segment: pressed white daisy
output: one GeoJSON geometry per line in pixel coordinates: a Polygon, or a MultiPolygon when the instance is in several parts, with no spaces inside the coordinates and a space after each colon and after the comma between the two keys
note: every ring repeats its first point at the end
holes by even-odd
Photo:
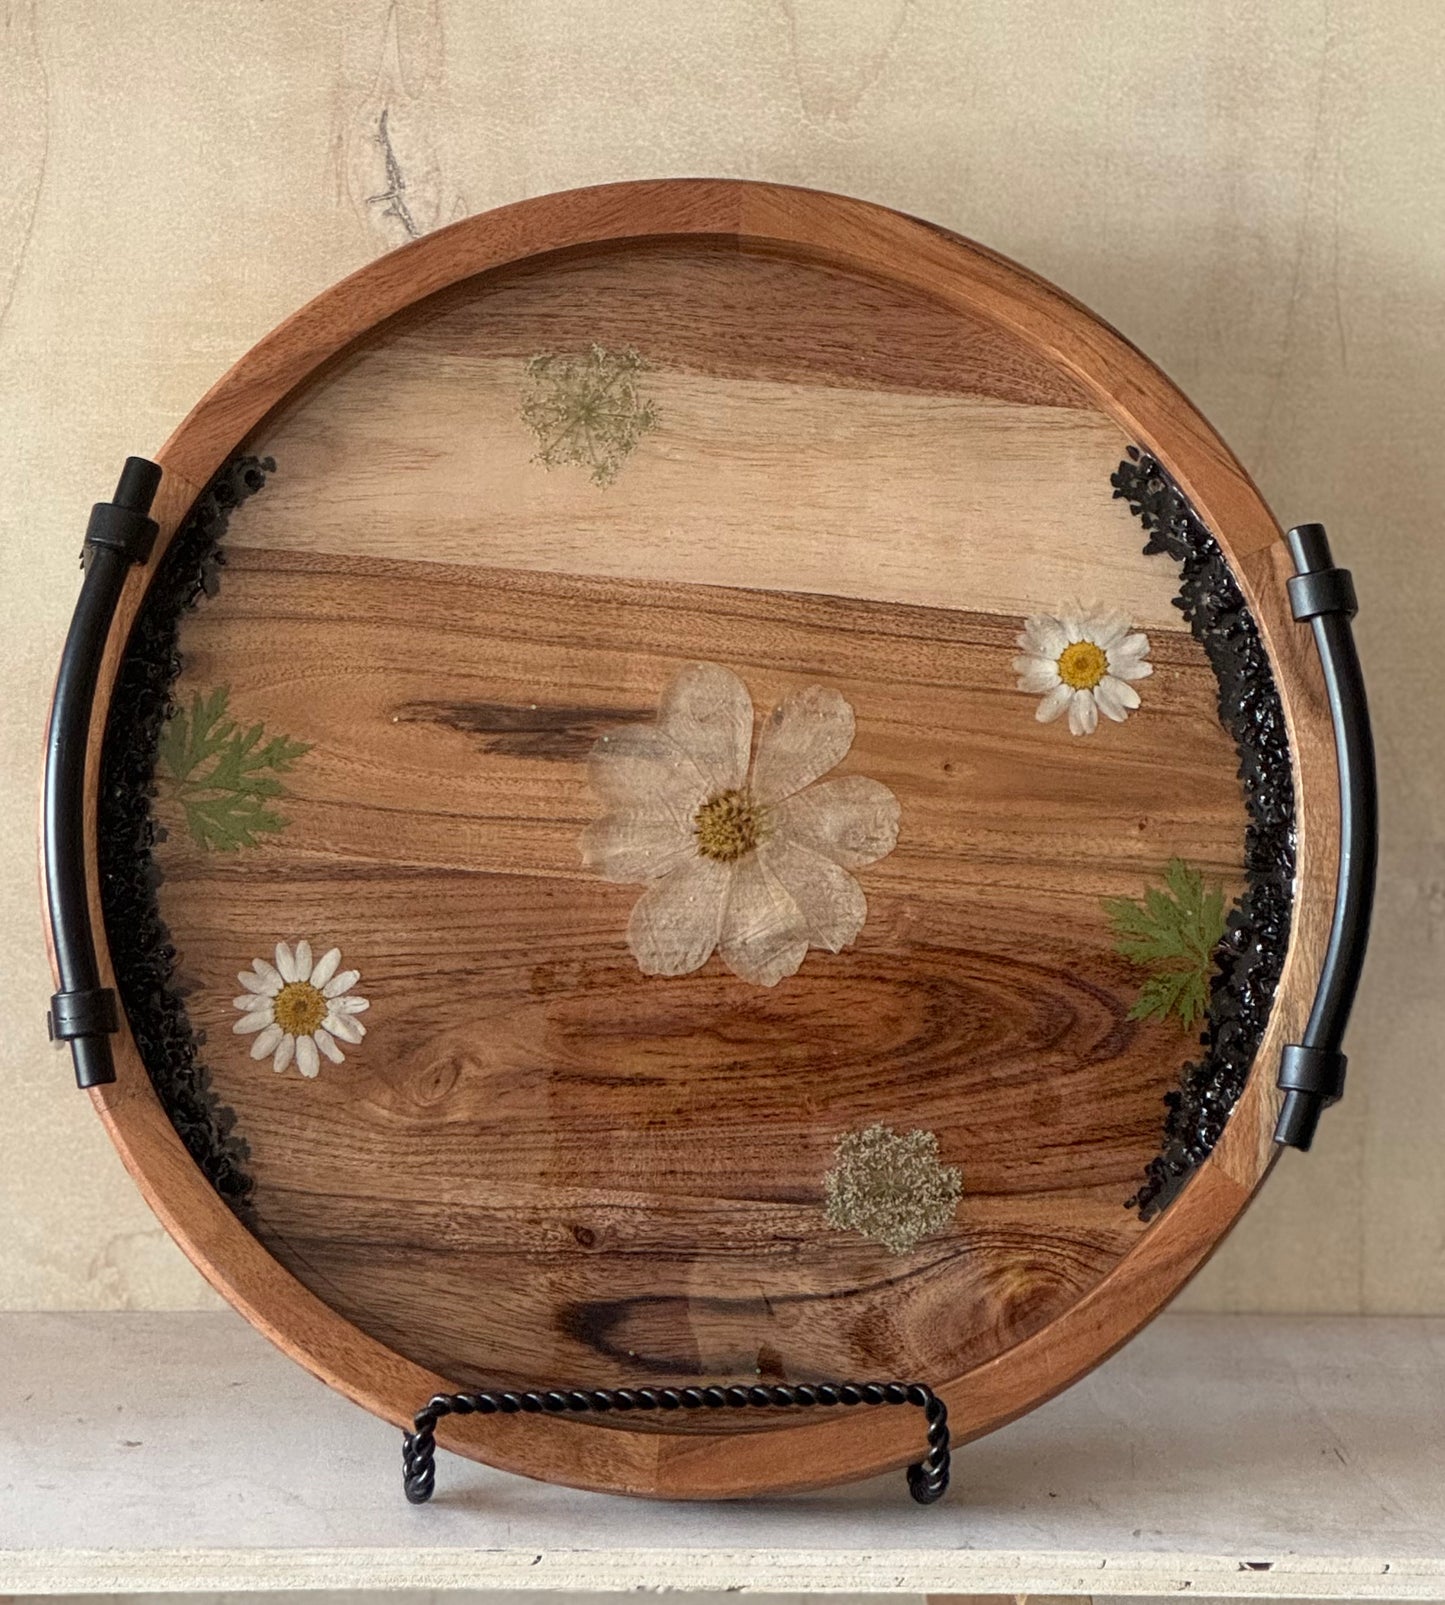
{"type": "Polygon", "coordinates": [[[1083,610],[1061,616],[1037,615],[1028,618],[1017,642],[1024,652],[1014,660],[1019,690],[1042,696],[1035,716],[1041,722],[1051,722],[1067,709],[1071,733],[1077,736],[1094,732],[1099,713],[1118,723],[1140,705],[1139,694],[1131,683],[1153,673],[1147,635],[1135,631],[1127,616],[1117,611],[1083,610]]]}
{"type": "Polygon", "coordinates": [[[584,861],[610,881],[647,885],[628,922],[628,945],[640,968],[649,975],[680,975],[699,969],[716,949],[739,978],[768,987],[797,971],[811,945],[836,952],[853,943],[866,918],[866,898],[850,871],[873,863],[894,849],[900,806],[888,787],[858,774],[822,780],[845,758],[854,740],[854,711],[838,691],[814,684],[785,697],[763,724],[752,763],[754,711],[747,689],[736,674],[714,663],[687,667],[663,693],[656,723],[625,726],[598,739],[591,757],[591,781],[611,810],[587,829],[581,842],[584,861]]]}
{"type": "Polygon", "coordinates": [[[232,1026],[235,1034],[257,1034],[250,1053],[257,1060],[273,1054],[273,1068],[281,1073],[294,1061],[302,1076],[316,1077],[322,1054],[336,1064],[345,1059],[340,1043],[357,1044],[365,1037],[365,1027],[357,1017],[369,1007],[369,1000],[351,991],[361,977],[357,969],[340,969],[341,951],[333,946],[313,963],[311,944],[301,939],[293,948],[283,941],[275,944],[274,964],[259,958],[237,976],[244,993],[232,1001],[241,1016],[232,1026]]]}

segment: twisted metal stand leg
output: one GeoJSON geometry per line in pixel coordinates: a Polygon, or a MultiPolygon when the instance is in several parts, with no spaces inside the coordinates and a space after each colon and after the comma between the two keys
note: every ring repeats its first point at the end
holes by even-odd
{"type": "Polygon", "coordinates": [[[940,1499],[949,1485],[951,1457],[946,1405],[928,1386],[920,1383],[863,1383],[733,1386],[463,1393],[435,1395],[414,1419],[414,1430],[403,1435],[403,1474],[406,1499],[418,1505],[431,1499],[435,1485],[435,1427],[446,1415],[493,1414],[571,1414],[755,1408],[802,1408],[907,1405],[922,1409],[926,1421],[927,1453],[907,1470],[908,1489],[916,1503],[930,1504],[940,1499]]]}

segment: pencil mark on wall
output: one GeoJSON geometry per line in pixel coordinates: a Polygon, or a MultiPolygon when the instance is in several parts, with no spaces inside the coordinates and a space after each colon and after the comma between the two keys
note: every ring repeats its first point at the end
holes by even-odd
{"type": "Polygon", "coordinates": [[[383,106],[375,138],[383,153],[387,183],[385,190],[369,198],[368,205],[383,207],[382,216],[397,220],[411,239],[419,238],[421,232],[412,215],[405,197],[407,184],[392,143],[388,126],[389,109],[383,106]]]}
{"type": "Polygon", "coordinates": [[[39,46],[36,23],[35,0],[0,0],[0,139],[6,156],[0,164],[0,327],[6,320],[32,236],[40,192],[43,186],[49,143],[49,84],[39,46]]]}
{"type": "Polygon", "coordinates": [[[415,239],[469,211],[466,200],[447,177],[443,133],[457,122],[449,106],[446,66],[446,41],[437,0],[388,0],[377,21],[380,34],[355,24],[348,29],[341,72],[333,149],[338,201],[354,213],[373,249],[389,249],[415,239]]]}

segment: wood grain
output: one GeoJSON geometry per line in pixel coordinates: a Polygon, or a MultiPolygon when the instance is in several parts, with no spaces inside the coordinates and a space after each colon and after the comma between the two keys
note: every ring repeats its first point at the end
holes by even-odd
{"type": "MultiPolygon", "coordinates": [[[[881,886],[926,894],[945,886],[1009,885],[1040,863],[1079,898],[1131,893],[1177,849],[1210,870],[1233,874],[1241,862],[1243,816],[1232,745],[1215,718],[1216,685],[1203,653],[1187,634],[1155,632],[1147,708],[1088,742],[1071,738],[1062,724],[1040,730],[1012,667],[1021,619],[828,598],[241,549],[231,552],[224,596],[186,622],[183,694],[229,683],[234,714],[318,745],[288,782],[286,846],[323,857],[356,854],[394,863],[576,876],[579,831],[598,810],[581,761],[602,729],[654,716],[663,686],[690,661],[722,661],[745,675],[759,717],[797,685],[824,678],[852,702],[860,727],[850,764],[911,799],[902,847],[870,872],[881,886]]],[[[267,865],[246,860],[243,873],[265,875],[267,865]]]]}
{"type": "Polygon", "coordinates": [[[218,597],[185,622],[180,697],[228,682],[234,714],[313,744],[287,785],[285,833],[257,852],[220,856],[193,845],[163,789],[163,905],[216,1088],[253,1150],[258,1231],[284,1265],[364,1329],[455,1382],[542,1386],[559,1375],[600,1385],[648,1376],[951,1374],[988,1359],[1051,1320],[1110,1269],[1141,1232],[1126,1204],[1159,1140],[1161,1100],[1192,1046],[1177,1024],[1142,1026],[1126,1019],[1140,976],[1114,953],[1103,897],[1136,896],[1181,851],[1232,889],[1238,884],[1244,815],[1208,662],[1188,634],[1156,635],[1147,709],[1089,741],[1037,723],[1013,679],[1018,619],[827,598],[238,548],[218,597]],[[642,976],[622,940],[637,888],[605,884],[581,865],[578,836],[597,809],[584,762],[599,732],[652,716],[662,690],[687,662],[722,657],[745,678],[760,712],[820,673],[853,704],[859,728],[844,769],[884,781],[906,804],[898,849],[862,875],[871,914],[854,949],[814,956],[775,992],[741,986],[716,959],[698,975],[660,982],[642,976]],[[308,1083],[256,1064],[230,1030],[234,973],[278,940],[306,934],[363,970],[369,1035],[342,1069],[308,1083]],[[878,1123],[931,1130],[967,1182],[957,1229],[900,1259],[821,1224],[821,1182],[840,1134],[878,1123]]]}
{"type": "MultiPolygon", "coordinates": [[[[611,254],[617,244],[692,235],[923,296],[1001,332],[1053,367],[1125,435],[1157,454],[1184,487],[1234,563],[1267,642],[1277,654],[1294,635],[1280,596],[1248,562],[1278,539],[1273,521],[1236,462],[1185,400],[1127,344],[1059,293],[995,256],[920,224],[860,203],[772,187],[699,181],[617,186],[527,203],[440,232],[381,261],[329,292],[261,344],[203,401],[161,457],[167,470],[198,484],[274,409],[362,335],[429,294],[545,253],[611,254]]],[[[1179,1288],[1235,1219],[1266,1166],[1259,1141],[1272,1113],[1267,1081],[1284,1027],[1280,1014],[1225,1140],[1232,1164],[1205,1163],[1166,1214],[1106,1268],[1086,1228],[1065,1274],[1072,1290],[1053,1316],[1024,1300],[1019,1327],[969,1348],[954,1379],[940,1379],[961,1437],[989,1429],[1058,1389],[1122,1341],[1179,1288]]],[[[399,1421],[440,1381],[437,1371],[408,1359],[317,1297],[235,1222],[204,1186],[162,1116],[131,1050],[119,1085],[96,1095],[119,1147],[166,1222],[207,1273],[256,1323],[343,1391],[399,1421]]],[[[903,1462],[914,1447],[901,1424],[838,1420],[759,1433],[682,1439],[590,1430],[562,1422],[455,1422],[442,1436],[450,1445],[533,1474],[632,1492],[707,1496],[804,1485],[903,1462]]],[[[1330,894],[1318,870],[1336,821],[1326,777],[1306,765],[1297,772],[1303,832],[1314,838],[1287,973],[1301,991],[1318,965],[1319,914],[1330,894]]],[[[1318,706],[1281,685],[1296,730],[1319,732],[1318,706]]],[[[457,729],[455,721],[412,721],[416,730],[474,742],[493,731],[457,729]]],[[[607,700],[590,694],[568,703],[593,715],[607,700]]],[[[566,875],[538,873],[539,884],[569,886],[566,875]]],[[[488,754],[557,769],[560,759],[521,758],[488,754]]],[[[466,701],[433,693],[409,702],[466,701]]]]}
{"type": "Polygon", "coordinates": [[[268,421],[255,446],[283,465],[264,505],[236,518],[235,543],[875,598],[1013,614],[1076,599],[1080,577],[1146,627],[1178,628],[1170,565],[1138,563],[1139,540],[1121,523],[1107,475],[1128,444],[1114,423],[1086,404],[1076,388],[1042,381],[1027,347],[918,295],[908,296],[845,273],[714,248],[668,246],[591,256],[462,286],[381,328],[268,421]],[[522,411],[528,357],[592,345],[638,352],[659,421],[604,490],[576,467],[543,468],[522,411]]]}
{"type": "Polygon", "coordinates": [[[765,379],[797,385],[900,394],[967,396],[1029,406],[1096,410],[1086,391],[1026,344],[984,319],[911,292],[892,280],[867,280],[819,264],[742,249],[737,240],[711,237],[630,242],[625,250],[576,252],[532,262],[447,290],[397,317],[377,340],[427,352],[434,364],[461,356],[525,359],[539,352],[585,349],[592,342],[637,348],[663,369],[719,379],[765,379]]]}

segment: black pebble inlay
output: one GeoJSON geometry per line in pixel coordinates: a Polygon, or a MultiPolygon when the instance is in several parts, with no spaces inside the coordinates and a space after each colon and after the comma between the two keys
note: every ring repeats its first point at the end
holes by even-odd
{"type": "Polygon", "coordinates": [[[1258,628],[1217,543],[1159,462],[1132,446],[1110,482],[1148,534],[1144,554],[1167,554],[1181,565],[1181,586],[1175,601],[1210,660],[1218,680],[1220,721],[1235,742],[1249,822],[1245,850],[1246,890],[1231,914],[1217,954],[1200,1060],[1184,1066],[1178,1088],[1167,1093],[1163,1149],[1147,1166],[1145,1182],[1130,1203],[1148,1220],[1174,1198],[1191,1172],[1210,1155],[1241,1093],[1270,1016],[1290,934],[1296,839],[1292,765],[1283,708],[1258,628]]]}
{"type": "Polygon", "coordinates": [[[213,1187],[233,1210],[243,1214],[253,1191],[247,1143],[235,1130],[235,1114],[220,1102],[201,1057],[205,1035],[192,1029],[176,978],[177,954],[157,901],[162,876],[153,851],[165,833],[153,815],[156,757],[161,730],[175,709],[171,691],[183,665],[177,643],[180,620],[204,596],[215,596],[223,557],[219,544],[232,512],[266,483],[275,461],[249,456],[231,461],[201,494],[165,554],[144,599],[119,669],[108,715],[102,752],[97,834],[101,898],[108,945],[123,1007],[150,1079],[177,1132],[213,1187]]]}

